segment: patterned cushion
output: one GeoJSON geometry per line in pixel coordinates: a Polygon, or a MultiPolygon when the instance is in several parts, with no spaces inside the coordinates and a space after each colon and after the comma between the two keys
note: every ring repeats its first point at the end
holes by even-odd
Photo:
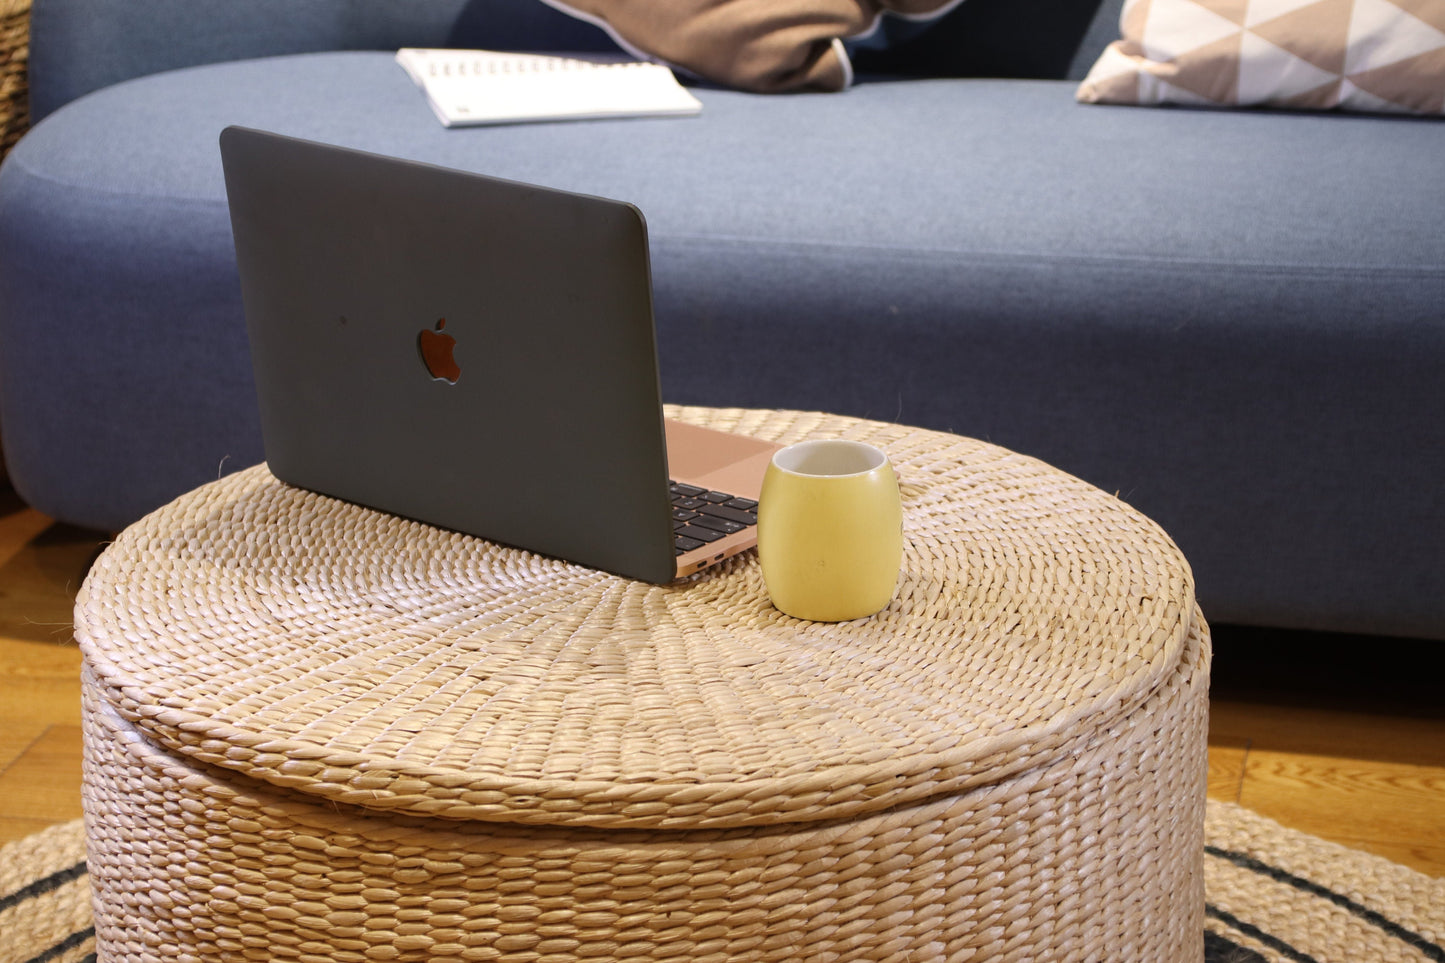
{"type": "Polygon", "coordinates": [[[1121,16],[1122,38],[1107,47],[1077,91],[1081,102],[1126,104],[1263,105],[1300,109],[1339,109],[1378,112],[1445,113],[1445,0],[1127,0],[1121,16]]]}

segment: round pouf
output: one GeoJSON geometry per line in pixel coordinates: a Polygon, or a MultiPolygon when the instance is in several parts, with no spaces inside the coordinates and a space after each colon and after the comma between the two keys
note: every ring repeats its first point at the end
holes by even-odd
{"type": "Polygon", "coordinates": [[[1199,960],[1203,950],[1202,848],[1209,645],[1187,565],[1159,527],[1110,496],[1034,460],[967,438],[874,422],[795,412],[671,409],[673,417],[787,443],[812,437],[851,437],[885,449],[898,470],[905,508],[906,553],[896,599],[876,617],[840,624],[804,623],[773,610],[751,554],[671,587],[640,584],[286,487],[259,466],[198,489],[126,530],[97,562],[77,602],[77,633],[85,655],[85,805],[100,960],[730,961],[1199,960]]]}

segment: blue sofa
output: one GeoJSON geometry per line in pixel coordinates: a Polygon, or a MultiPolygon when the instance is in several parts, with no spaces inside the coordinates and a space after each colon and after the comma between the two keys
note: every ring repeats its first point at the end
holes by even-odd
{"type": "Polygon", "coordinates": [[[615,50],[604,32],[531,0],[35,0],[30,73],[34,126],[0,169],[0,432],[14,486],[37,509],[76,525],[116,530],[183,491],[262,458],[217,142],[222,127],[238,124],[635,202],[650,221],[664,397],[682,403],[820,409],[953,430],[1038,456],[1119,495],[1164,525],[1193,563],[1204,612],[1216,622],[1445,638],[1445,496],[1445,123],[1383,116],[1087,106],[1074,103],[1075,84],[1117,28],[1118,0],[968,0],[925,34],[887,50],[857,52],[858,84],[842,94],[758,95],[700,86],[701,117],[443,130],[389,53],[399,45],[615,50]]]}

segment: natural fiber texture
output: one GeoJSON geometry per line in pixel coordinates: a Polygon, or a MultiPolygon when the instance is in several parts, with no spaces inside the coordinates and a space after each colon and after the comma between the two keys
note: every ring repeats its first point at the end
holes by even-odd
{"type": "MultiPolygon", "coordinates": [[[[1205,963],[1282,963],[1307,959],[1322,963],[1374,963],[1378,961],[1439,961],[1445,958],[1445,880],[1434,879],[1376,856],[1356,851],[1292,830],[1233,805],[1211,800],[1207,807],[1204,866],[1208,909],[1205,963]]],[[[78,820],[0,848],[0,929],[8,938],[0,944],[0,963],[45,959],[68,963],[94,957],[94,932],[89,908],[82,823],[78,820]]]]}
{"type": "Polygon", "coordinates": [[[76,963],[87,959],[94,960],[95,942],[90,901],[91,892],[85,864],[85,834],[81,820],[55,826],[0,848],[0,963],[26,963],[43,960],[47,963],[76,963]]]}
{"type": "Polygon", "coordinates": [[[644,585],[347,505],[279,484],[260,467],[206,486],[128,529],[98,561],[77,603],[77,633],[86,657],[86,793],[102,942],[115,960],[143,960],[174,944],[205,960],[250,948],[273,959],[718,960],[1081,959],[1198,960],[1208,643],[1186,564],[1159,528],[1115,499],[1034,460],[957,436],[823,415],[690,409],[674,415],[781,441],[832,435],[866,440],[888,450],[903,483],[907,544],[899,596],[879,617],[832,626],[798,622],[774,611],[750,556],[677,586],[644,585]]]}
{"type": "MultiPolygon", "coordinates": [[[[26,131],[29,124],[27,71],[29,34],[30,0],[0,0],[0,163],[4,160],[9,151],[26,131]]],[[[0,452],[0,484],[5,484],[9,475],[0,452]]]]}
{"type": "Polygon", "coordinates": [[[28,91],[27,72],[30,10],[30,0],[0,0],[0,161],[28,129],[28,91]]]}
{"type": "Polygon", "coordinates": [[[1299,833],[1231,804],[1210,802],[1206,824],[1206,882],[1208,925],[1214,940],[1234,944],[1238,963],[1261,959],[1274,963],[1312,959],[1324,963],[1445,961],[1445,880],[1433,879],[1385,859],[1299,833]]]}
{"type": "Polygon", "coordinates": [[[693,412],[699,420],[785,442],[811,434],[844,435],[883,446],[899,467],[907,514],[905,571],[896,601],[876,618],[839,625],[801,623],[774,610],[752,556],[678,587],[643,584],[388,516],[281,485],[260,467],[209,485],[128,529],[100,559],[76,606],[77,631],[87,660],[112,699],[154,740],[191,758],[340,802],[459,818],[571,825],[698,828],[795,822],[876,811],[985,783],[1049,760],[1080,731],[1126,717],[1176,670],[1194,616],[1192,576],[1176,548],[1156,525],[1110,496],[1032,459],[955,436],[862,421],[785,413],[693,412]]]}

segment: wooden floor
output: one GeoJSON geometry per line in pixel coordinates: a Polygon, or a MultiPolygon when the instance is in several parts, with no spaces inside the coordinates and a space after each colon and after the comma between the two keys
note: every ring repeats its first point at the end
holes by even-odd
{"type": "MultiPolygon", "coordinates": [[[[1209,788],[1213,797],[1237,802],[1292,827],[1382,855],[1436,877],[1445,877],[1445,691],[1433,666],[1445,643],[1254,631],[1216,626],[1211,711],[1209,788]]],[[[21,503],[0,483],[0,843],[80,816],[79,656],[70,632],[70,605],[89,564],[103,546],[103,536],[54,524],[21,503]]]]}

